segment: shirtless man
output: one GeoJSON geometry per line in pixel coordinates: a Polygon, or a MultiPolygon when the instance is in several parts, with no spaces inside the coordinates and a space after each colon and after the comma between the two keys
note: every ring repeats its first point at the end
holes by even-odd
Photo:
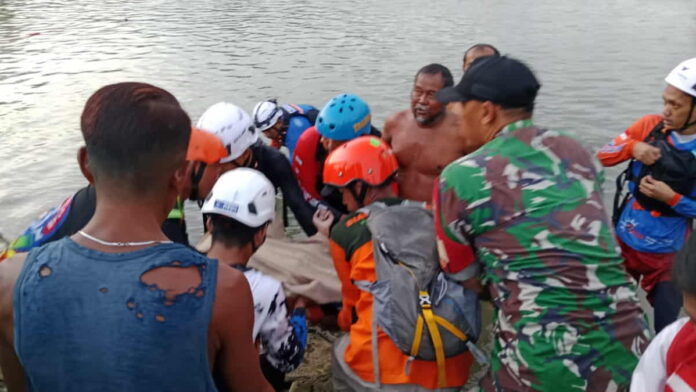
{"type": "Polygon", "coordinates": [[[472,151],[480,145],[469,138],[463,138],[454,117],[446,111],[444,106],[435,99],[435,93],[441,89],[453,85],[453,79],[449,70],[441,64],[430,64],[420,69],[416,75],[411,95],[411,109],[399,112],[389,117],[385,123],[382,139],[389,144],[396,155],[400,169],[398,180],[401,198],[429,202],[432,198],[433,183],[445,166],[454,160],[472,151]]]}
{"type": "Polygon", "coordinates": [[[479,43],[472,46],[465,51],[463,58],[463,72],[466,72],[473,62],[475,60],[480,57],[492,56],[497,57],[501,56],[498,49],[491,45],[483,43],[479,43]]]}
{"type": "Polygon", "coordinates": [[[249,284],[241,272],[203,256],[183,245],[171,243],[160,229],[184,184],[186,169],[185,157],[191,130],[190,119],[171,94],[157,87],[141,83],[119,83],[101,88],[86,103],[80,122],[85,144],[78,152],[79,166],[86,179],[94,185],[97,201],[93,217],[74,235],[48,244],[0,263],[0,365],[10,392],[33,391],[57,392],[111,390],[140,392],[153,391],[273,391],[261,373],[256,350],[252,340],[253,308],[249,284]]]}

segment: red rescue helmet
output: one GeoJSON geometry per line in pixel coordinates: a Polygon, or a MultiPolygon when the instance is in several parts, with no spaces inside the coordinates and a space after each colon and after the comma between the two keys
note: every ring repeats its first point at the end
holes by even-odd
{"type": "Polygon", "coordinates": [[[347,187],[357,182],[362,182],[371,187],[378,187],[386,185],[393,181],[398,169],[398,163],[391,149],[379,138],[372,136],[362,136],[347,142],[330,153],[326,159],[323,170],[323,180],[326,185],[334,187],[347,187]]]}

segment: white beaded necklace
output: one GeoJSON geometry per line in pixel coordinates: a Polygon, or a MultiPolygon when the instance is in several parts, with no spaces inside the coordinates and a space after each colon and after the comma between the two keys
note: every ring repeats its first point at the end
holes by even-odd
{"type": "Polygon", "coordinates": [[[125,247],[126,246],[142,246],[154,244],[165,244],[172,243],[172,241],[163,241],[157,240],[134,242],[112,242],[103,240],[95,237],[81,230],[77,232],[84,237],[94,242],[107,246],[125,247]]]}

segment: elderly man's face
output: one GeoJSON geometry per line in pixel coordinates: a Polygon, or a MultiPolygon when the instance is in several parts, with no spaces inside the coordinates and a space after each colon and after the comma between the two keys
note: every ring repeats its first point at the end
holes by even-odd
{"type": "Polygon", "coordinates": [[[420,73],[416,79],[411,94],[411,108],[415,119],[420,125],[425,126],[431,124],[440,116],[444,113],[444,106],[435,99],[435,93],[444,87],[444,82],[441,74],[426,74],[420,73]]]}

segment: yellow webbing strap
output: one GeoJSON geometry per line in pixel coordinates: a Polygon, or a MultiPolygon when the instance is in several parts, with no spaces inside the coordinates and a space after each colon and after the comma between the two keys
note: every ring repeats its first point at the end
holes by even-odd
{"type": "Polygon", "coordinates": [[[468,336],[463,332],[452,324],[447,320],[439,316],[435,315],[435,321],[444,328],[461,340],[465,341],[468,340],[468,336]]]}
{"type": "Polygon", "coordinates": [[[419,296],[421,299],[421,308],[423,316],[432,340],[435,351],[436,360],[438,372],[438,385],[440,388],[444,388],[446,384],[446,375],[444,351],[442,341],[436,321],[435,316],[432,311],[429,295],[426,291],[419,291],[419,296]]]}
{"type": "Polygon", "coordinates": [[[413,358],[418,354],[420,347],[422,336],[424,324],[423,316],[419,314],[417,321],[416,328],[414,332],[414,337],[412,343],[410,354],[413,358]]]}

